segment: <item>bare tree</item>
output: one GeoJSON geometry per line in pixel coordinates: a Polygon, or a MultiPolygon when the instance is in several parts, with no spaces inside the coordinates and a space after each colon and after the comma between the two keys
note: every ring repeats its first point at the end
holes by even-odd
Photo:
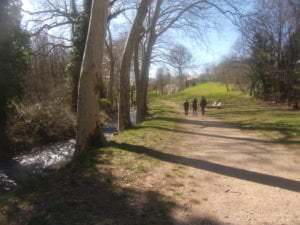
{"type": "Polygon", "coordinates": [[[160,68],[158,68],[156,74],[156,86],[161,95],[163,95],[167,92],[165,90],[166,86],[170,84],[171,80],[171,75],[167,69],[162,67],[160,68]]]}
{"type": "Polygon", "coordinates": [[[231,86],[232,86],[241,90],[245,91],[249,89],[250,85],[249,72],[250,74],[250,67],[247,58],[241,57],[231,56],[233,57],[228,57],[221,61],[220,64],[216,65],[213,69],[213,74],[210,76],[214,76],[214,80],[225,84],[228,92],[229,90],[230,92],[231,86]]]}
{"type": "Polygon", "coordinates": [[[299,41],[299,8],[294,1],[267,0],[255,1],[253,16],[241,19],[241,31],[244,42],[247,47],[247,52],[251,69],[250,77],[251,81],[251,92],[257,96],[273,100],[277,102],[290,101],[295,98],[297,91],[297,62],[299,59],[299,44],[295,44],[299,41]]]}
{"type": "Polygon", "coordinates": [[[185,85],[185,81],[184,70],[190,67],[192,62],[192,56],[191,54],[185,46],[178,44],[171,49],[170,50],[167,56],[167,61],[170,66],[176,69],[178,77],[179,83],[179,89],[183,89],[185,85]]]}
{"type": "Polygon", "coordinates": [[[99,128],[98,119],[98,108],[97,99],[98,95],[96,86],[97,82],[97,77],[101,76],[102,67],[101,63],[103,58],[103,52],[105,40],[108,9],[109,4],[108,0],[93,0],[91,10],[88,34],[84,54],[81,71],[79,83],[78,108],[77,113],[77,125],[76,150],[77,154],[88,149],[87,148],[92,145],[96,144],[104,140],[102,132],[99,128]]]}
{"type": "Polygon", "coordinates": [[[110,69],[109,70],[109,81],[108,94],[108,98],[112,106],[114,105],[114,87],[116,75],[115,77],[116,58],[114,52],[114,48],[113,44],[112,35],[109,27],[108,29],[108,41],[106,41],[106,46],[109,58],[110,69]]]}
{"type": "Polygon", "coordinates": [[[41,34],[32,39],[32,50],[36,53],[32,55],[30,68],[26,75],[24,79],[24,83],[26,98],[33,102],[36,102],[45,100],[51,96],[53,92],[57,91],[59,89],[65,89],[65,94],[69,92],[69,89],[67,80],[65,77],[65,68],[68,62],[68,58],[69,56],[67,52],[64,48],[57,46],[49,53],[49,49],[50,47],[45,44],[50,41],[47,34],[41,34]]]}
{"type": "MultiPolygon", "coordinates": [[[[153,4],[147,19],[148,19],[147,24],[148,24],[147,29],[143,46],[144,50],[143,51],[141,67],[136,63],[135,66],[136,88],[137,88],[136,98],[137,106],[137,121],[138,123],[143,121],[146,114],[147,108],[147,97],[148,91],[149,73],[153,48],[156,42],[158,36],[156,32],[157,24],[160,16],[161,8],[164,0],[158,0],[153,4]]],[[[135,54],[135,63],[138,59],[138,49],[137,49],[139,45],[137,43],[135,54]]]]}
{"type": "Polygon", "coordinates": [[[135,18],[130,32],[127,41],[123,54],[120,72],[120,90],[119,99],[118,122],[118,129],[123,130],[131,126],[130,115],[130,76],[131,62],[133,58],[134,50],[136,45],[139,41],[141,36],[144,32],[143,22],[145,18],[148,11],[149,6],[152,2],[149,0],[142,0],[137,11],[137,14],[135,18]]]}
{"type": "Polygon", "coordinates": [[[122,52],[126,43],[126,39],[128,35],[126,33],[119,36],[114,40],[113,39],[112,35],[111,28],[108,28],[108,31],[106,43],[106,50],[107,54],[106,55],[107,72],[106,74],[108,82],[107,83],[107,97],[111,104],[113,110],[114,109],[115,109],[117,105],[117,101],[119,96],[119,83],[120,67],[122,59],[122,55],[120,55],[120,52],[122,52]]]}
{"type": "MultiPolygon", "coordinates": [[[[137,89],[137,121],[139,122],[143,121],[147,113],[147,99],[150,67],[151,63],[154,59],[155,55],[153,52],[158,41],[167,32],[172,29],[183,30],[195,38],[202,40],[205,29],[215,23],[215,17],[211,14],[216,13],[220,13],[228,18],[233,20],[233,18],[241,14],[238,7],[236,5],[241,4],[240,1],[232,0],[231,1],[225,0],[157,0],[152,2],[151,9],[148,14],[146,26],[146,32],[141,44],[142,52],[139,57],[141,58],[139,65],[141,67],[134,70],[139,73],[136,77],[137,89]]],[[[139,62],[136,59],[135,62],[139,62]]]]}

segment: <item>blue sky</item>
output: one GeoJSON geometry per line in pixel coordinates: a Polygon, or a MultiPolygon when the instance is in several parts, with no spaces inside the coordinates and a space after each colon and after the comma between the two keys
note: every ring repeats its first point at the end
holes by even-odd
{"type": "MultiPolygon", "coordinates": [[[[204,35],[204,42],[198,42],[182,34],[177,34],[173,41],[185,45],[189,49],[193,56],[195,64],[200,66],[196,69],[189,73],[200,73],[204,71],[207,66],[212,64],[216,64],[222,60],[225,56],[231,53],[234,45],[239,35],[239,34],[235,26],[231,24],[228,20],[224,19],[220,19],[219,23],[220,23],[218,30],[213,29],[208,32],[204,35]]],[[[33,1],[31,0],[23,0],[23,7],[25,10],[34,11],[33,1]]],[[[158,65],[153,65],[151,71],[152,76],[154,75],[158,65]]]]}
{"type": "Polygon", "coordinates": [[[203,71],[207,65],[216,64],[220,62],[223,58],[232,53],[234,44],[235,44],[238,38],[239,34],[235,26],[228,21],[224,21],[225,26],[218,30],[213,30],[205,34],[205,38],[204,43],[200,44],[190,39],[180,38],[178,41],[188,47],[193,54],[194,59],[196,64],[200,66],[200,70],[203,71]]]}

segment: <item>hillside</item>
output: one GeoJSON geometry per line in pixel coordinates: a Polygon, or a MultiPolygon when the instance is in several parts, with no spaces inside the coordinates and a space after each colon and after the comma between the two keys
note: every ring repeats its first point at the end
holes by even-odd
{"type": "Polygon", "coordinates": [[[249,129],[258,131],[278,141],[287,143],[288,144],[300,144],[300,112],[288,109],[284,107],[276,106],[263,102],[237,90],[227,91],[225,85],[218,83],[204,83],[184,90],[172,96],[166,97],[170,100],[180,103],[187,99],[191,101],[195,97],[199,99],[201,96],[205,96],[210,104],[215,101],[220,101],[224,104],[222,109],[208,109],[208,115],[214,117],[224,120],[226,122],[234,124],[244,129],[249,129]]]}
{"type": "MultiPolygon", "coordinates": [[[[58,224],[67,225],[71,224],[144,225],[164,224],[173,225],[201,225],[210,224],[215,225],[234,224],[245,225],[268,224],[285,224],[299,224],[299,212],[293,209],[299,208],[298,194],[300,190],[299,173],[299,149],[292,150],[281,143],[277,143],[263,135],[259,136],[257,132],[244,131],[228,123],[234,123],[245,128],[247,123],[257,130],[261,131],[256,125],[260,120],[267,134],[273,134],[276,129],[280,135],[285,134],[278,123],[281,114],[285,119],[281,119],[287,132],[297,131],[295,137],[299,138],[296,126],[299,122],[296,113],[267,106],[239,92],[226,92],[224,85],[209,83],[188,89],[173,96],[151,98],[151,118],[140,125],[117,135],[103,148],[91,150],[60,170],[41,176],[34,176],[26,181],[19,180],[15,191],[0,196],[0,224],[33,225],[43,224],[47,225],[58,224]],[[180,112],[181,102],[186,98],[197,97],[205,94],[210,101],[221,99],[225,104],[224,109],[216,110],[209,109],[209,118],[183,116],[180,112]],[[213,117],[223,118],[226,122],[213,117]]],[[[285,143],[296,143],[297,141],[287,138],[285,143]]]]}

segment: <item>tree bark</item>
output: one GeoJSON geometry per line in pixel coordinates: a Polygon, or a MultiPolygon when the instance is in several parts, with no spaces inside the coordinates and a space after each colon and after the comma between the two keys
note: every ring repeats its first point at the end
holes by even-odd
{"type": "Polygon", "coordinates": [[[131,126],[130,115],[130,72],[132,59],[136,43],[139,41],[140,36],[144,31],[143,23],[147,13],[150,3],[151,5],[151,0],[142,0],[141,2],[136,16],[131,30],[127,40],[122,59],[121,67],[120,72],[120,92],[119,99],[118,122],[118,130],[121,131],[131,126]]]}
{"type": "Polygon", "coordinates": [[[203,2],[203,0],[194,1],[190,3],[183,2],[182,9],[179,8],[169,13],[178,12],[176,16],[175,16],[168,22],[166,26],[163,27],[156,31],[157,25],[160,15],[161,6],[164,0],[157,0],[156,7],[151,23],[149,31],[150,32],[145,55],[142,63],[141,78],[142,88],[140,88],[141,93],[137,93],[137,96],[143,96],[141,101],[137,102],[137,120],[140,122],[144,120],[148,112],[148,106],[147,102],[148,98],[149,74],[150,67],[153,48],[158,37],[162,35],[176,23],[184,14],[186,12],[192,8],[203,2]]]}
{"type": "Polygon", "coordinates": [[[139,111],[138,105],[139,107],[142,96],[141,86],[141,77],[140,68],[140,64],[139,59],[140,61],[139,55],[139,51],[140,39],[138,43],[136,43],[134,51],[134,69],[135,77],[136,95],[136,99],[137,111],[137,115],[136,122],[139,123],[141,122],[140,119],[139,115],[141,115],[139,111]]]}
{"type": "Polygon", "coordinates": [[[102,69],[103,50],[105,39],[108,8],[108,0],[93,0],[91,8],[91,13],[87,38],[81,69],[79,84],[78,98],[77,121],[76,153],[77,154],[87,150],[90,147],[95,144],[102,144],[104,140],[102,132],[99,128],[98,121],[98,115],[99,107],[97,101],[98,96],[97,89],[97,77],[100,77],[102,69]]]}
{"type": "Polygon", "coordinates": [[[72,14],[75,19],[80,21],[79,25],[72,24],[72,28],[73,42],[74,47],[72,55],[71,63],[72,87],[72,109],[74,113],[77,113],[78,95],[79,80],[80,78],[81,68],[84,52],[88,30],[90,15],[92,5],[92,0],[85,0],[83,1],[84,9],[84,13],[79,14],[76,5],[76,0],[71,0],[72,14]]]}
{"type": "Polygon", "coordinates": [[[149,35],[145,53],[142,62],[142,67],[140,75],[139,83],[139,87],[137,87],[137,95],[136,93],[137,99],[137,123],[143,122],[144,121],[148,111],[147,106],[148,87],[149,79],[149,74],[153,49],[154,46],[157,39],[156,28],[157,23],[160,15],[161,6],[163,2],[163,0],[158,0],[156,4],[154,14],[151,21],[149,35]]]}
{"type": "Polygon", "coordinates": [[[110,72],[109,85],[108,94],[108,98],[111,104],[111,105],[113,109],[114,103],[114,92],[115,76],[115,63],[114,59],[110,61],[110,72]]]}
{"type": "Polygon", "coordinates": [[[113,50],[113,44],[112,37],[109,27],[108,30],[108,40],[109,42],[107,44],[108,53],[110,60],[110,70],[109,81],[108,94],[108,98],[111,104],[111,107],[114,108],[114,95],[115,77],[115,68],[116,62],[113,50]]]}
{"type": "Polygon", "coordinates": [[[137,113],[136,122],[138,123],[142,122],[141,114],[142,116],[142,114],[140,110],[143,109],[139,106],[141,106],[143,98],[143,92],[142,87],[143,89],[142,80],[140,66],[140,55],[139,57],[140,43],[142,38],[142,36],[136,44],[135,43],[134,56],[134,71],[135,75],[136,93],[136,97],[137,113]]]}

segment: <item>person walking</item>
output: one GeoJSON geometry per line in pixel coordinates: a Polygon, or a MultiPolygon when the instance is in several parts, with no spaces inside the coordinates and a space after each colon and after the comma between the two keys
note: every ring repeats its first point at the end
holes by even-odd
{"type": "Polygon", "coordinates": [[[193,111],[193,115],[196,116],[197,116],[198,112],[198,103],[196,98],[194,98],[192,105],[193,111]]]}
{"type": "Polygon", "coordinates": [[[186,115],[188,115],[189,111],[189,104],[188,100],[186,100],[183,105],[184,107],[185,116],[186,115]]]}
{"type": "Polygon", "coordinates": [[[204,116],[206,111],[207,101],[205,97],[203,96],[202,96],[200,101],[200,105],[201,111],[202,116],[204,116]]]}

